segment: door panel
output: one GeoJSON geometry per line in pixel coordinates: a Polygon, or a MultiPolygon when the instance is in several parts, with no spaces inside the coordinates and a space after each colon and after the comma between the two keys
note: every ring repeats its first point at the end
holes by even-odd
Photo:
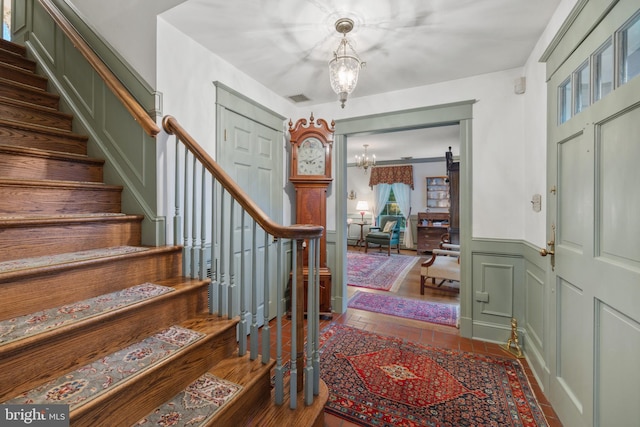
{"type": "MultiPolygon", "coordinates": [[[[282,223],[282,210],[275,207],[281,205],[281,200],[274,190],[282,188],[280,168],[276,151],[279,146],[276,141],[281,137],[280,133],[270,128],[231,111],[225,110],[223,126],[226,130],[226,139],[218,147],[218,158],[221,165],[260,208],[276,222],[282,223]]],[[[257,322],[260,327],[264,322],[264,281],[268,277],[270,286],[268,311],[273,317],[276,309],[276,247],[271,238],[267,244],[270,262],[266,273],[264,264],[265,242],[264,231],[258,227],[256,232],[255,275],[253,273],[254,258],[251,251],[253,246],[253,226],[251,218],[246,214],[245,219],[244,234],[242,227],[242,211],[236,203],[233,229],[235,274],[234,278],[236,286],[241,286],[243,276],[247,286],[251,286],[252,278],[256,277],[257,297],[257,322]],[[241,253],[241,239],[244,235],[245,254],[241,253]],[[241,272],[243,256],[245,269],[241,272]]],[[[245,308],[250,311],[253,303],[252,291],[245,290],[245,308]]],[[[240,312],[240,302],[237,300],[236,312],[240,312]]],[[[251,315],[246,319],[251,323],[251,315]]],[[[228,218],[224,224],[229,224],[228,218]]]]}
{"type": "Polygon", "coordinates": [[[637,164],[640,160],[640,145],[637,138],[640,133],[640,108],[637,107],[600,125],[598,146],[600,155],[598,164],[599,186],[598,190],[600,215],[598,223],[599,233],[599,245],[597,253],[601,256],[629,268],[640,269],[640,242],[636,239],[630,239],[629,236],[640,236],[640,199],[637,186],[640,181],[640,168],[637,164]]]}
{"type": "MultiPolygon", "coordinates": [[[[614,34],[638,8],[637,1],[619,0],[594,29],[592,25],[567,31],[567,40],[581,40],[580,44],[563,58],[554,58],[552,62],[560,65],[551,71],[548,87],[548,186],[552,192],[548,200],[548,239],[552,240],[555,226],[555,268],[548,264],[548,283],[553,285],[548,293],[550,311],[549,398],[564,426],[629,426],[638,424],[640,409],[636,396],[640,393],[640,371],[637,367],[640,350],[640,193],[637,186],[640,181],[640,77],[615,88],[603,98],[584,109],[562,124],[558,124],[558,87],[610,37],[615,40],[614,34]]],[[[595,2],[588,2],[582,13],[586,13],[595,2]]]]}

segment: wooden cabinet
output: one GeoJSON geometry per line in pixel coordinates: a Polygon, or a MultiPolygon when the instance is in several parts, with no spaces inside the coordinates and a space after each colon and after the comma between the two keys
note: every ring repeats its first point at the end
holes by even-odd
{"type": "Polygon", "coordinates": [[[449,220],[449,216],[448,212],[418,212],[417,237],[417,252],[429,252],[434,249],[439,247],[442,235],[448,232],[449,220]]]}
{"type": "Polygon", "coordinates": [[[450,216],[451,196],[448,176],[436,176],[434,177],[426,177],[426,198],[427,212],[418,212],[417,235],[417,252],[429,252],[434,249],[439,247],[442,235],[448,232],[450,223],[450,216]]]}

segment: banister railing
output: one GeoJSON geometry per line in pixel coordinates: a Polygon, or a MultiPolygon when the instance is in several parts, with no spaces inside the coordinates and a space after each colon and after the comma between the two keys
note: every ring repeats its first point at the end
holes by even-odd
{"type": "Polygon", "coordinates": [[[153,136],[157,135],[160,131],[159,127],[135,98],[131,94],[127,89],[111,71],[79,34],[70,22],[60,11],[51,0],[39,0],[39,2],[61,29],[81,54],[88,62],[114,94],[148,135],[153,136]]]}
{"type": "Polygon", "coordinates": [[[285,226],[275,223],[186,131],[173,116],[165,116],[161,124],[168,134],[176,136],[175,145],[174,193],[168,196],[174,203],[173,237],[175,245],[182,243],[184,248],[183,270],[187,276],[203,278],[210,275],[209,300],[209,312],[232,318],[240,315],[238,330],[240,356],[245,355],[248,335],[250,359],[256,359],[260,351],[258,334],[262,334],[262,363],[269,363],[271,356],[270,318],[276,317],[275,388],[276,404],[284,402],[284,380],[287,369],[290,375],[290,407],[296,408],[297,393],[303,391],[305,404],[311,404],[319,391],[319,250],[323,227],[316,225],[299,225],[285,226]],[[288,362],[283,362],[282,321],[287,311],[286,291],[290,282],[291,352],[288,362]],[[291,274],[284,270],[283,243],[286,239],[292,242],[291,274]],[[305,297],[303,271],[305,261],[308,268],[308,288],[306,306],[308,336],[304,336],[305,297]],[[270,290],[273,284],[276,291],[276,313],[269,313],[270,290]],[[304,259],[304,244],[308,244],[308,259],[304,259]]]}

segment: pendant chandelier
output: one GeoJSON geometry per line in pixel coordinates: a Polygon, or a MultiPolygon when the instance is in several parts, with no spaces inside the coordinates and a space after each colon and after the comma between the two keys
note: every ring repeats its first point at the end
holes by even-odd
{"type": "Polygon", "coordinates": [[[348,95],[355,89],[358,79],[359,70],[365,65],[360,59],[345,35],[353,29],[354,21],[348,18],[341,18],[335,22],[336,31],[343,35],[339,45],[334,52],[334,57],[329,63],[329,76],[332,89],[338,94],[341,107],[344,108],[348,95]]]}
{"type": "Polygon", "coordinates": [[[364,169],[364,173],[367,174],[367,171],[370,166],[375,166],[376,162],[375,154],[369,157],[367,150],[369,144],[364,144],[364,154],[361,156],[356,155],[355,160],[356,167],[364,169]]]}

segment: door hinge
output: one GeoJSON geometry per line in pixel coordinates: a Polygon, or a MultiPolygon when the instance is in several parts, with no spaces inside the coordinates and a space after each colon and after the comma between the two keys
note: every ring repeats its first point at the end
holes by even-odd
{"type": "Polygon", "coordinates": [[[224,129],[224,135],[223,139],[226,143],[227,139],[227,129],[224,129]]]}

